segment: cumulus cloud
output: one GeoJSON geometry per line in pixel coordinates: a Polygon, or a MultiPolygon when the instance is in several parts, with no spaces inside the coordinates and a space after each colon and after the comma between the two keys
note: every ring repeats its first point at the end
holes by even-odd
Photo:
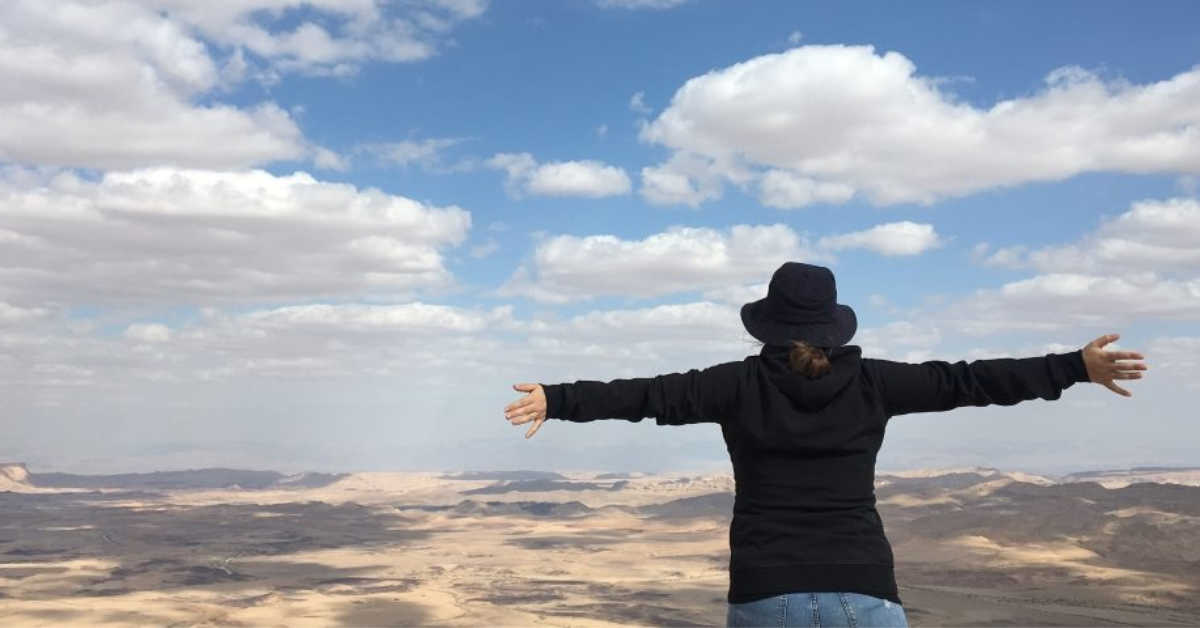
{"type": "Polygon", "coordinates": [[[687,183],[696,176],[671,165],[681,162],[706,162],[725,180],[741,185],[757,181],[764,202],[790,208],[813,202],[838,202],[860,194],[879,205],[909,202],[926,203],[1000,186],[1064,179],[1085,172],[1200,173],[1200,111],[1194,105],[1200,98],[1200,69],[1192,69],[1165,80],[1141,85],[1103,78],[1075,66],[1049,72],[1043,88],[1027,96],[1000,101],[985,109],[966,104],[940,88],[944,80],[919,75],[913,62],[897,52],[877,54],[872,46],[809,46],[762,56],[692,78],[676,91],[669,106],[640,132],[642,140],[671,148],[675,153],[664,165],[647,170],[676,195],[657,194],[659,202],[695,202],[717,197],[718,191],[699,196],[687,183]]]}
{"type": "Polygon", "coordinates": [[[648,166],[641,169],[642,184],[639,193],[647,202],[658,205],[681,204],[696,208],[703,202],[720,198],[722,194],[722,180],[727,177],[740,177],[741,181],[750,177],[748,172],[738,170],[731,164],[718,164],[708,159],[692,154],[680,152],[674,155],[666,162],[657,166],[648,166]]]}
{"type": "Polygon", "coordinates": [[[407,198],[345,184],[322,182],[302,172],[280,177],[263,171],[223,172],[160,168],[108,173],[93,181],[66,172],[40,179],[19,171],[0,181],[0,238],[0,299],[12,302],[98,305],[118,303],[183,304],[347,297],[368,293],[399,297],[417,290],[446,287],[452,280],[440,250],[462,243],[470,226],[470,213],[457,207],[432,207],[407,198]]]}
{"type": "Polygon", "coordinates": [[[1046,272],[1123,273],[1133,271],[1154,271],[1159,272],[1182,271],[1200,272],[1200,202],[1193,198],[1174,198],[1162,200],[1143,200],[1133,203],[1129,210],[1103,223],[1076,243],[1043,247],[1035,249],[1022,245],[992,249],[985,243],[977,245],[976,258],[985,265],[1015,268],[1031,268],[1046,272]]]}
{"type": "Polygon", "coordinates": [[[698,227],[674,226],[640,240],[625,240],[612,235],[571,236],[561,235],[545,238],[536,248],[532,269],[522,265],[497,292],[501,296],[524,295],[539,301],[560,303],[604,295],[648,297],[701,290],[718,290],[733,284],[764,281],[784,260],[824,260],[808,240],[783,224],[762,226],[736,225],[726,230],[698,227]]]}
{"type": "Polygon", "coordinates": [[[1070,273],[1048,273],[1008,283],[996,289],[984,289],[950,306],[942,316],[960,330],[970,334],[987,334],[1008,330],[1030,330],[1047,331],[1078,327],[1098,328],[1124,324],[1137,320],[1153,319],[1200,320],[1200,279],[1170,279],[1151,273],[1111,276],[1070,273]]]}
{"type": "Polygon", "coordinates": [[[888,256],[916,255],[942,245],[942,240],[932,225],[904,221],[877,225],[869,229],[843,234],[823,237],[818,242],[818,246],[834,251],[848,249],[863,248],[888,256]]]}
{"type": "Polygon", "coordinates": [[[344,169],[337,155],[306,140],[292,115],[271,101],[239,107],[215,101],[222,91],[252,76],[267,77],[293,71],[321,74],[346,74],[366,60],[412,61],[433,55],[438,41],[455,21],[476,16],[487,6],[485,2],[416,1],[403,4],[402,15],[394,15],[374,0],[347,3],[292,0],[254,0],[238,3],[198,3],[173,0],[145,0],[115,3],[15,1],[0,3],[0,82],[21,87],[0,93],[0,161],[105,169],[124,169],[157,165],[219,169],[248,167],[280,160],[312,159],[321,168],[344,169]],[[309,16],[293,23],[300,8],[309,16]]]}
{"type": "Polygon", "coordinates": [[[796,175],[790,171],[770,170],[763,175],[760,184],[760,201],[766,206],[784,209],[798,208],[821,202],[838,204],[848,200],[854,195],[854,188],[848,184],[818,180],[796,175]]]}
{"type": "Polygon", "coordinates": [[[593,160],[549,162],[539,164],[530,153],[498,153],[485,162],[489,167],[507,172],[506,186],[512,195],[528,194],[542,196],[571,196],[596,198],[628,194],[633,186],[624,169],[593,160]]]}
{"type": "Polygon", "coordinates": [[[983,265],[1036,270],[1039,274],[1006,284],[997,289],[980,290],[952,307],[958,326],[972,333],[988,333],[1008,329],[1056,329],[1074,325],[1103,326],[1150,319],[1200,320],[1200,234],[1200,206],[1195,199],[1175,198],[1163,200],[1148,199],[1133,203],[1129,210],[1106,220],[1077,242],[1039,247],[1018,245],[996,248],[981,242],[971,250],[972,259],[983,265]]]}

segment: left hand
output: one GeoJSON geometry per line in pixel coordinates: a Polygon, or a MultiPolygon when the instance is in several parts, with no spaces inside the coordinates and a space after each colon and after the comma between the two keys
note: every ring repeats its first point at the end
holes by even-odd
{"type": "Polygon", "coordinates": [[[525,435],[526,439],[532,437],[546,419],[547,404],[543,388],[540,384],[528,383],[522,383],[513,385],[514,390],[530,393],[524,397],[512,403],[505,407],[505,416],[511,424],[518,425],[533,421],[533,425],[525,435]]]}
{"type": "Polygon", "coordinates": [[[1119,334],[1114,333],[1101,336],[1090,342],[1082,349],[1082,355],[1089,380],[1103,385],[1115,393],[1129,398],[1133,394],[1113,381],[1140,379],[1144,376],[1140,371],[1148,370],[1143,361],[1145,357],[1138,351],[1106,351],[1103,347],[1119,338],[1119,334]]]}

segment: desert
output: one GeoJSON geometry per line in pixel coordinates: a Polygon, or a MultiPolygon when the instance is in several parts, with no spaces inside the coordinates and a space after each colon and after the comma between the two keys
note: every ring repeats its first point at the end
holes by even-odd
{"type": "MultiPolygon", "coordinates": [[[[733,478],[727,474],[506,471],[467,471],[285,474],[221,469],[99,476],[29,472],[22,464],[7,464],[0,473],[0,624],[17,626],[122,625],[219,626],[416,626],[543,625],[547,626],[724,625],[733,478]]],[[[894,548],[902,598],[912,625],[1195,625],[1200,622],[1200,472],[1194,469],[1103,471],[1052,477],[971,467],[877,474],[877,504],[894,548]]]]}

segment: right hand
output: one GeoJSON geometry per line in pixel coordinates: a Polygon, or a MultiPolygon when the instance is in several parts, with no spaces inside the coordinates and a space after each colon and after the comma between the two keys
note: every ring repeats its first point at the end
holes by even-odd
{"type": "Polygon", "coordinates": [[[531,438],[546,420],[547,404],[544,389],[540,384],[532,383],[520,383],[513,385],[514,390],[528,393],[526,396],[507,405],[504,410],[506,419],[514,426],[533,421],[534,423],[525,435],[526,439],[531,438]]]}
{"type": "Polygon", "coordinates": [[[1103,347],[1119,338],[1119,334],[1113,333],[1095,339],[1082,348],[1082,355],[1090,382],[1100,383],[1115,393],[1127,397],[1133,396],[1129,391],[1117,385],[1113,380],[1124,379],[1142,379],[1142,372],[1148,369],[1143,362],[1130,362],[1130,360],[1145,360],[1141,353],[1130,351],[1105,351],[1103,347]]]}

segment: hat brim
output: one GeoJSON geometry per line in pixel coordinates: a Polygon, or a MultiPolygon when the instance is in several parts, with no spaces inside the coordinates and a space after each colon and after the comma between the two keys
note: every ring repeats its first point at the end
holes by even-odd
{"type": "Polygon", "coordinates": [[[785,325],[768,319],[762,314],[766,298],[743,305],[741,309],[741,319],[748,332],[754,337],[767,344],[776,345],[789,345],[791,340],[799,340],[818,347],[834,347],[844,345],[854,336],[857,328],[857,320],[853,309],[843,304],[835,304],[832,322],[806,325],[785,325]]]}

